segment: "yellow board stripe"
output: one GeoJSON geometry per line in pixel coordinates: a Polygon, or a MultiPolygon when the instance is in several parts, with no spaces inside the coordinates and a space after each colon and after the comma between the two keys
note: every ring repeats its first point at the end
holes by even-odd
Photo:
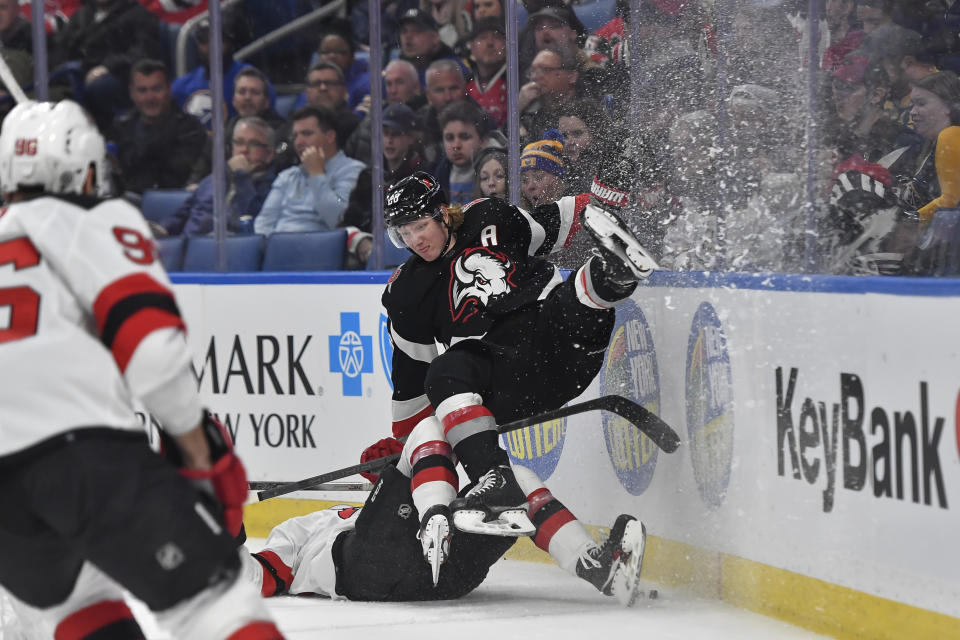
{"type": "MultiPolygon", "coordinates": [[[[844,640],[940,640],[960,637],[960,619],[865,593],[771,566],[656,536],[648,536],[642,574],[646,579],[662,585],[674,587],[701,597],[722,600],[740,608],[763,614],[812,631],[844,640]]],[[[344,503],[312,500],[274,499],[245,506],[244,520],[247,534],[252,537],[266,537],[272,527],[286,519],[344,503]]],[[[553,563],[548,553],[537,548],[529,538],[523,538],[505,555],[509,559],[553,563]]],[[[594,536],[605,528],[587,527],[594,536]]]]}

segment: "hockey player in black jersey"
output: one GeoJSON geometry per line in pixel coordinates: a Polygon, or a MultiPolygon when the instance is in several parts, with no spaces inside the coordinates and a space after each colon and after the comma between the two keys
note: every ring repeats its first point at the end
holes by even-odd
{"type": "Polygon", "coordinates": [[[435,513],[421,523],[422,537],[445,518],[462,531],[516,536],[533,534],[536,528],[526,513],[528,502],[499,443],[495,425],[558,407],[579,395],[598,373],[615,321],[614,305],[630,295],[638,282],[658,266],[614,213],[628,205],[629,193],[603,176],[623,174],[617,157],[595,179],[591,193],[563,199],[527,212],[498,199],[480,199],[461,208],[448,206],[435,177],[420,172],[394,185],[386,194],[385,221],[391,240],[415,254],[392,275],[381,300],[388,312],[393,344],[393,433],[401,439],[422,420],[435,413],[454,452],[475,485],[467,494],[451,502],[449,513],[435,513]],[[564,282],[557,268],[543,258],[566,245],[581,227],[597,242],[598,252],[564,282]],[[439,356],[436,342],[446,347],[439,356]]]}

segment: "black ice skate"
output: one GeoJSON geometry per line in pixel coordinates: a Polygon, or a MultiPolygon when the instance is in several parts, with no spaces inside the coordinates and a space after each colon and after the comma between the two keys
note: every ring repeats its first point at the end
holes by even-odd
{"type": "Polygon", "coordinates": [[[644,551],[646,534],[644,524],[632,516],[623,514],[616,519],[607,539],[602,546],[591,549],[579,559],[576,568],[577,575],[591,583],[604,594],[615,596],[622,605],[629,607],[635,603],[639,594],[639,582],[644,551]]]}
{"type": "Polygon", "coordinates": [[[446,505],[439,504],[431,507],[427,510],[421,519],[421,524],[418,536],[422,544],[424,557],[427,563],[431,565],[433,585],[437,585],[441,566],[449,556],[453,528],[450,509],[446,505]]]}
{"type": "Polygon", "coordinates": [[[450,506],[456,528],[462,531],[473,533],[516,537],[532,535],[536,531],[526,512],[528,505],[525,494],[518,484],[510,467],[504,465],[493,468],[484,475],[475,486],[462,497],[453,501],[450,506]]]}
{"type": "Polygon", "coordinates": [[[629,286],[649,276],[653,270],[660,268],[656,262],[617,215],[590,203],[582,213],[581,223],[597,243],[606,274],[613,283],[623,286],[629,286]]]}

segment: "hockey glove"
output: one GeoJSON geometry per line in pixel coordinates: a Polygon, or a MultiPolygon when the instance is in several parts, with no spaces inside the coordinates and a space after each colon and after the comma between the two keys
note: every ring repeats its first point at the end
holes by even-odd
{"type": "MultiPolygon", "coordinates": [[[[366,448],[361,455],[360,462],[362,463],[382,458],[402,451],[404,443],[397,439],[392,437],[388,437],[380,440],[366,448]]],[[[379,474],[371,472],[364,472],[360,474],[369,481],[373,483],[377,481],[379,474]]]]}
{"type": "Polygon", "coordinates": [[[204,411],[201,427],[210,450],[211,468],[206,470],[183,467],[176,444],[168,443],[166,455],[179,469],[181,475],[190,480],[200,490],[214,497],[223,506],[223,520],[228,533],[235,537],[241,532],[243,521],[243,506],[248,494],[248,486],[245,470],[242,463],[234,452],[232,440],[218,419],[208,411],[204,411]]]}

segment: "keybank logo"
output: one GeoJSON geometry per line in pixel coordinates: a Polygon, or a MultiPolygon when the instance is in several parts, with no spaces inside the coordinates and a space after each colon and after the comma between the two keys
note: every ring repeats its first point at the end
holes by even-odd
{"type": "Polygon", "coordinates": [[[361,335],[359,313],[355,312],[341,312],[340,317],[341,334],[329,336],[330,372],[341,374],[342,384],[342,392],[344,396],[362,396],[362,373],[373,373],[373,340],[371,335],[361,335]]]}
{"type": "MultiPolygon", "coordinates": [[[[600,376],[601,394],[619,394],[629,397],[657,415],[660,410],[660,394],[658,364],[651,332],[645,316],[633,300],[629,299],[618,305],[616,312],[618,323],[615,327],[600,376]]],[[[622,486],[633,495],[640,495],[648,488],[652,480],[657,461],[658,449],[653,442],[632,425],[618,416],[604,412],[602,418],[604,437],[610,461],[622,486]]]]}
{"type": "Polygon", "coordinates": [[[712,305],[703,301],[694,316],[689,336],[686,365],[686,410],[690,452],[695,480],[702,499],[711,507],[723,504],[730,478],[734,440],[734,418],[732,406],[732,376],[725,334],[717,314],[712,305]]]}

